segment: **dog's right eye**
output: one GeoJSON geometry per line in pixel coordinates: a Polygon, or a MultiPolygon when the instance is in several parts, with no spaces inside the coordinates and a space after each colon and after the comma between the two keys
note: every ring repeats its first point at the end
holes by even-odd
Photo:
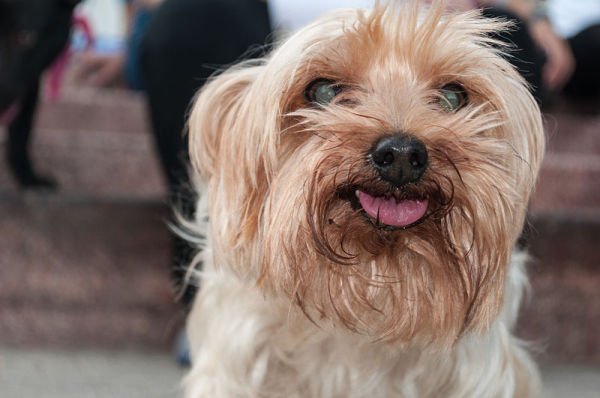
{"type": "Polygon", "coordinates": [[[453,112],[463,107],[468,102],[468,98],[466,92],[462,86],[458,84],[452,83],[444,86],[439,90],[439,94],[438,105],[444,110],[448,112],[453,112]]]}
{"type": "Polygon", "coordinates": [[[338,84],[333,81],[326,79],[319,79],[315,80],[308,85],[304,93],[305,97],[309,102],[324,106],[332,102],[335,97],[342,91],[342,87],[338,84]]]}

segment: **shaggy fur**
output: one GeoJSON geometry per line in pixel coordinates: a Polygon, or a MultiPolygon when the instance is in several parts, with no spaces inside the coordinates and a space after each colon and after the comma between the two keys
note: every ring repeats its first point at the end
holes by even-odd
{"type": "Polygon", "coordinates": [[[503,22],[483,19],[476,13],[445,13],[442,5],[423,10],[413,1],[400,6],[378,3],[373,10],[345,10],[332,12],[290,37],[264,61],[241,64],[213,79],[199,94],[190,117],[190,149],[201,193],[197,219],[190,227],[205,238],[189,274],[191,280],[201,281],[202,287],[192,309],[188,325],[193,366],[186,380],[187,398],[278,397],[347,398],[362,397],[534,397],[539,382],[535,366],[511,333],[526,280],[523,272],[524,254],[511,252],[523,226],[527,205],[542,160],[543,134],[539,109],[518,74],[499,53],[501,46],[489,34],[507,28],[503,22]],[[398,188],[381,179],[371,163],[370,150],[380,137],[399,132],[418,138],[427,148],[429,166],[417,182],[398,188]],[[427,198],[427,211],[419,221],[405,227],[392,227],[368,216],[354,196],[357,190],[388,199],[427,198]],[[341,91],[330,104],[320,105],[307,101],[306,89],[318,78],[335,82],[341,91]],[[452,112],[440,107],[440,87],[458,83],[468,95],[468,104],[452,112]]]}

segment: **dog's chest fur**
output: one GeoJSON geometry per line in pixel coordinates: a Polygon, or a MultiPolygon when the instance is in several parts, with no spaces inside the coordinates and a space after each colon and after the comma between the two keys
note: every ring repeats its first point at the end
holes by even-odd
{"type": "Polygon", "coordinates": [[[194,365],[187,379],[187,397],[353,398],[402,397],[410,398],[445,397],[527,397],[536,389],[537,377],[535,367],[510,332],[526,280],[522,269],[526,255],[514,252],[506,293],[507,301],[500,316],[487,333],[478,336],[470,335],[461,337],[452,350],[441,351],[416,346],[395,348],[343,330],[326,330],[313,324],[288,303],[274,301],[265,296],[251,283],[244,282],[227,270],[213,268],[210,248],[203,252],[206,260],[201,291],[190,314],[188,328],[194,365]],[[505,395],[516,388],[515,394],[505,395]]]}

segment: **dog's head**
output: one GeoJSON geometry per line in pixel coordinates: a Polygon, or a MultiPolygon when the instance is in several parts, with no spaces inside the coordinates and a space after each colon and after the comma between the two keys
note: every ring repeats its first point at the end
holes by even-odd
{"type": "Polygon", "coordinates": [[[287,298],[316,323],[329,322],[383,340],[406,341],[416,338],[452,343],[463,330],[484,330],[500,310],[510,252],[522,228],[528,202],[544,151],[540,111],[519,75],[503,57],[490,33],[506,27],[502,22],[482,19],[477,13],[446,14],[441,6],[422,11],[414,2],[407,6],[378,5],[372,10],[347,10],[332,12],[292,36],[265,60],[232,68],[209,82],[197,97],[190,119],[190,150],[194,165],[206,182],[215,262],[253,280],[269,294],[287,298]]]}

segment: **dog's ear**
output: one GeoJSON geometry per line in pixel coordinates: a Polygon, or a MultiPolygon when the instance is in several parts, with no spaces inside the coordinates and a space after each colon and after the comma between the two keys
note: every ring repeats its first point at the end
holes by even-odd
{"type": "Polygon", "coordinates": [[[278,140],[278,96],[265,94],[273,92],[264,87],[263,65],[252,64],[235,67],[216,77],[206,84],[196,97],[189,119],[190,158],[195,170],[204,181],[212,208],[208,210],[211,217],[211,223],[217,222],[223,226],[222,234],[229,234],[228,241],[234,246],[240,237],[249,238],[256,230],[257,220],[260,203],[266,191],[273,164],[278,140]],[[235,225],[238,233],[231,237],[231,229],[226,226],[235,225]]]}
{"type": "Polygon", "coordinates": [[[227,135],[231,134],[236,127],[244,101],[245,94],[248,90],[249,85],[253,82],[256,74],[250,67],[246,69],[231,70],[213,78],[199,91],[194,100],[188,122],[189,146],[190,158],[195,169],[205,180],[210,180],[222,161],[231,152],[232,148],[221,148],[228,140],[227,135]]]}
{"type": "Polygon", "coordinates": [[[512,168],[515,172],[516,185],[522,186],[526,189],[533,189],[540,169],[545,147],[545,140],[544,131],[541,113],[538,105],[524,84],[517,82],[510,85],[506,84],[505,89],[509,99],[506,102],[506,119],[509,125],[508,129],[514,136],[511,141],[515,146],[516,155],[511,158],[518,164],[512,168]]]}
{"type": "Polygon", "coordinates": [[[494,101],[503,103],[503,119],[505,120],[503,137],[511,144],[511,152],[506,155],[507,185],[504,192],[514,192],[510,200],[514,209],[513,219],[507,219],[506,223],[513,226],[512,237],[516,240],[522,231],[522,224],[525,219],[528,202],[534,190],[536,182],[542,163],[545,146],[545,138],[541,112],[537,103],[530,93],[526,84],[516,72],[511,70],[513,77],[502,81],[502,97],[494,101]]]}

